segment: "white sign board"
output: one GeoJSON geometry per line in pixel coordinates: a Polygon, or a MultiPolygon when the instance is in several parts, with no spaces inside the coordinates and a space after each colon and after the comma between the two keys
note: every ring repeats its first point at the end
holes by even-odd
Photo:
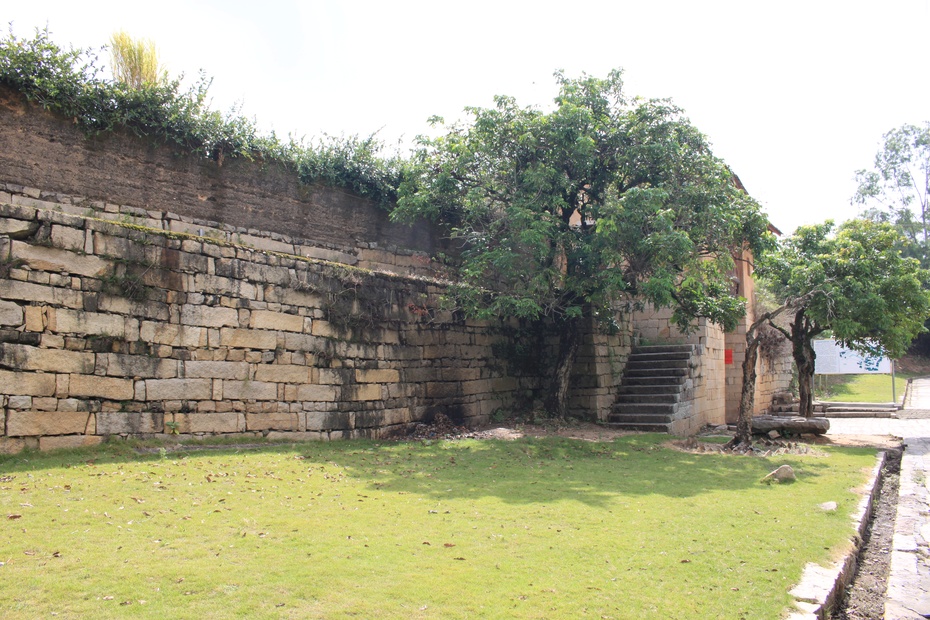
{"type": "Polygon", "coordinates": [[[848,349],[831,339],[825,340],[815,340],[813,343],[816,356],[815,367],[815,374],[890,374],[892,370],[889,358],[881,356],[870,356],[848,349]]]}

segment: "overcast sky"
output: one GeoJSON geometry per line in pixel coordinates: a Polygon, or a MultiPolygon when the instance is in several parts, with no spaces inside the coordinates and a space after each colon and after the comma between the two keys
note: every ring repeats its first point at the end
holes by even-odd
{"type": "Polygon", "coordinates": [[[47,25],[56,43],[100,48],[116,29],[154,39],[171,74],[195,75],[200,68],[213,78],[213,107],[225,111],[236,103],[264,129],[299,136],[369,134],[376,131],[389,144],[428,131],[427,117],[459,118],[465,106],[491,106],[495,94],[514,95],[521,104],[548,106],[556,93],[554,70],[603,76],[612,68],[623,67],[628,95],[671,98],[712,141],[716,154],[726,160],[777,227],[789,234],[797,225],[855,217],[859,208],[850,205],[856,169],[870,167],[884,132],[903,124],[930,121],[927,34],[930,30],[930,0],[756,1],[713,0],[520,2],[474,0],[468,2],[406,1],[162,0],[158,2],[2,1],[2,13],[20,36],[47,25]]]}

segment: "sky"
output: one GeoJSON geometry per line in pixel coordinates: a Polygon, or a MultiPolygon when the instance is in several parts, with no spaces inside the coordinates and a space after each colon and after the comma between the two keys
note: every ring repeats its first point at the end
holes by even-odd
{"type": "Polygon", "coordinates": [[[851,204],[857,170],[871,167],[884,133],[903,124],[930,121],[927,37],[930,24],[930,0],[756,0],[548,1],[475,0],[467,2],[408,1],[164,0],[157,2],[0,0],[0,13],[20,37],[47,26],[53,40],[62,45],[101,48],[116,30],[153,39],[171,76],[196,76],[201,69],[212,78],[212,108],[226,111],[236,106],[264,130],[309,139],[323,134],[377,136],[405,152],[416,135],[431,131],[427,119],[437,114],[450,121],[463,117],[465,106],[491,107],[495,94],[512,95],[523,105],[548,108],[557,90],[553,74],[606,76],[612,68],[623,68],[627,94],[650,98],[670,98],[710,140],[716,154],[727,162],[779,229],[788,234],[799,225],[854,218],[861,208],[851,204]]]}

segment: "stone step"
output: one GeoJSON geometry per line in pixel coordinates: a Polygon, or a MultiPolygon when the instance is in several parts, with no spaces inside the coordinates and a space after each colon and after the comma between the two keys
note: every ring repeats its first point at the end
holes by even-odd
{"type": "Polygon", "coordinates": [[[653,361],[676,360],[689,360],[691,357],[691,351],[685,351],[683,352],[662,352],[646,353],[634,352],[629,356],[628,361],[653,361]]]}
{"type": "Polygon", "coordinates": [[[617,393],[621,395],[635,395],[639,394],[650,395],[657,395],[661,394],[678,395],[681,391],[681,384],[663,384],[641,385],[629,385],[625,382],[618,388],[617,393]]]}
{"type": "Polygon", "coordinates": [[[651,376],[646,376],[634,377],[624,376],[620,387],[647,387],[651,386],[660,387],[671,387],[680,388],[682,383],[681,376],[651,376]]]}
{"type": "Polygon", "coordinates": [[[644,404],[673,404],[679,402],[679,393],[652,393],[622,394],[617,394],[616,403],[631,404],[641,403],[644,404]]]}
{"type": "Polygon", "coordinates": [[[686,352],[691,353],[694,349],[694,345],[642,345],[633,348],[632,353],[663,353],[686,352]]]}
{"type": "Polygon", "coordinates": [[[690,369],[686,368],[663,368],[659,369],[647,367],[643,368],[631,368],[628,366],[624,372],[624,377],[641,377],[654,378],[660,376],[665,378],[674,377],[676,381],[680,381],[680,377],[686,377],[690,369]]]}
{"type": "Polygon", "coordinates": [[[623,430],[646,432],[669,433],[669,424],[653,423],[609,422],[606,425],[612,428],[623,430]]]}
{"type": "Polygon", "coordinates": [[[642,368],[657,369],[689,369],[689,359],[683,359],[679,360],[675,359],[655,360],[639,360],[631,358],[627,362],[627,369],[638,369],[642,368]]]}
{"type": "Polygon", "coordinates": [[[632,404],[620,403],[615,403],[612,408],[612,414],[666,414],[670,415],[674,413],[676,408],[676,404],[646,404],[636,403],[632,404]]]}
{"type": "Polygon", "coordinates": [[[659,424],[669,424],[672,420],[670,415],[658,414],[641,413],[639,414],[612,414],[608,416],[608,423],[635,423],[640,424],[644,423],[659,424]]]}

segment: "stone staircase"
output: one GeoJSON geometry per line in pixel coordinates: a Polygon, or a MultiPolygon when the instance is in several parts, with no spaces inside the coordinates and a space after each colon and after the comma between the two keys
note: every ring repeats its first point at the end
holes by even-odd
{"type": "Polygon", "coordinates": [[[657,432],[675,432],[675,422],[690,415],[693,390],[692,370],[694,363],[695,347],[691,345],[655,345],[635,347],[628,359],[616,400],[607,421],[608,426],[622,429],[657,432]]]}

